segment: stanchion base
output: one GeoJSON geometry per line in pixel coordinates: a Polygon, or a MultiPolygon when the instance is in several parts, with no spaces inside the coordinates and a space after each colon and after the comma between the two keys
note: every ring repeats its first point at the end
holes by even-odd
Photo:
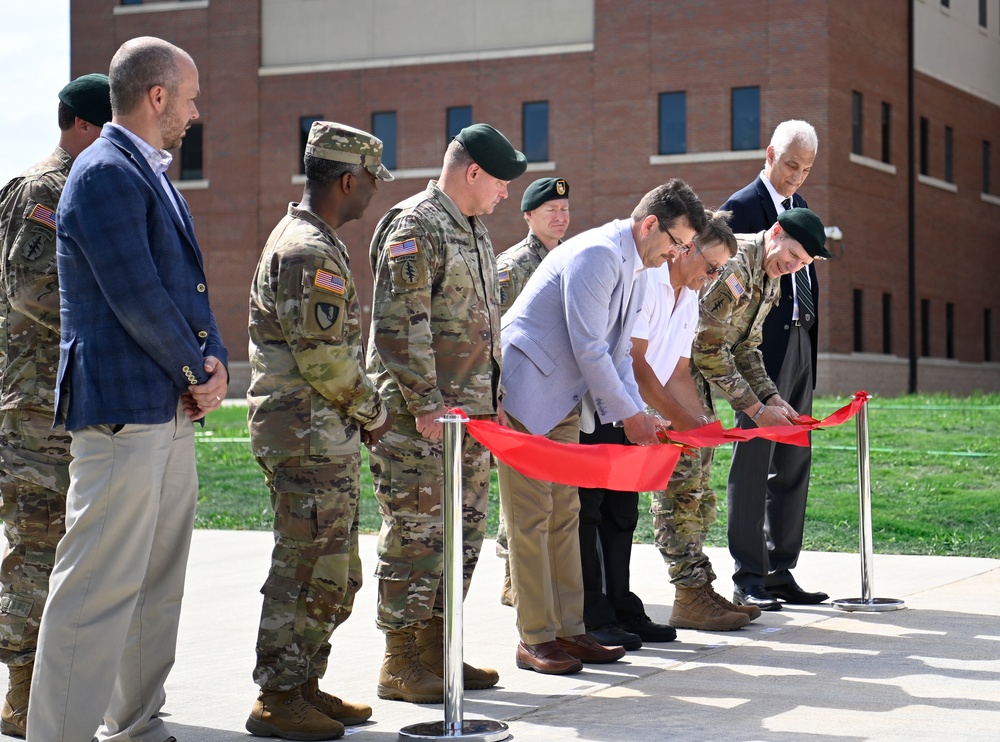
{"type": "Polygon", "coordinates": [[[897,599],[875,598],[868,600],[861,598],[855,598],[851,599],[840,599],[832,601],[832,606],[843,611],[860,612],[882,612],[898,610],[905,607],[904,601],[897,599]]]}
{"type": "Polygon", "coordinates": [[[447,729],[445,721],[418,723],[402,728],[398,734],[398,740],[443,740],[458,739],[471,742],[499,742],[510,737],[509,729],[507,725],[501,722],[484,719],[463,719],[460,729],[447,729]]]}

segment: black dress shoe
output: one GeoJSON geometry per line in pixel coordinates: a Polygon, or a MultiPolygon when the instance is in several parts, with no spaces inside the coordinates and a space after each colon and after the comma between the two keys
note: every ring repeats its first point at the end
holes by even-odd
{"type": "Polygon", "coordinates": [[[733,602],[739,605],[744,605],[755,606],[762,611],[774,611],[781,610],[781,605],[776,598],[769,593],[763,586],[757,585],[751,585],[741,588],[737,586],[734,590],[733,602]]]}
{"type": "Polygon", "coordinates": [[[606,646],[621,646],[628,651],[634,651],[642,648],[642,638],[637,634],[623,630],[618,624],[610,623],[593,629],[588,629],[587,634],[599,644],[606,646]]]}
{"type": "Polygon", "coordinates": [[[642,642],[659,643],[674,641],[676,637],[676,631],[674,627],[653,622],[647,615],[643,614],[630,619],[619,620],[618,625],[622,630],[639,636],[642,642]]]}
{"type": "Polygon", "coordinates": [[[781,585],[768,586],[766,589],[769,594],[775,598],[782,600],[790,604],[812,605],[821,603],[828,600],[829,596],[823,592],[810,592],[804,591],[793,579],[789,582],[781,585]]]}

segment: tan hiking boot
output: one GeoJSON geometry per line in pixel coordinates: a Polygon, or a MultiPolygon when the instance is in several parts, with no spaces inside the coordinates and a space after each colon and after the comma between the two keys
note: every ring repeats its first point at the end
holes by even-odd
{"type": "Polygon", "coordinates": [[[9,665],[9,684],[7,693],[0,716],[0,732],[6,735],[23,738],[26,734],[26,723],[29,695],[33,669],[33,663],[22,665],[9,665]]]}
{"type": "Polygon", "coordinates": [[[711,599],[726,610],[733,612],[745,613],[751,622],[761,616],[761,611],[757,606],[751,605],[739,605],[735,604],[716,592],[710,583],[703,587],[711,599]]]}
{"type": "Polygon", "coordinates": [[[372,707],[366,704],[354,703],[344,701],[338,697],[326,693],[318,688],[318,678],[312,678],[299,688],[304,699],[328,717],[336,720],[345,726],[351,726],[361,724],[368,720],[372,714],[372,707]]]}
{"type": "Polygon", "coordinates": [[[695,588],[676,585],[674,603],[669,623],[672,627],[711,631],[727,631],[739,629],[749,624],[750,620],[744,613],[726,610],[712,599],[702,586],[695,588]]]}
{"type": "Polygon", "coordinates": [[[386,632],[386,650],[379,676],[377,691],[378,697],[390,700],[401,700],[414,703],[443,703],[444,689],[442,678],[436,675],[421,662],[416,645],[416,628],[407,628],[402,630],[386,632]]]}
{"type": "MultiPolygon", "coordinates": [[[[443,617],[434,617],[425,628],[418,629],[416,633],[416,643],[421,662],[437,676],[443,678],[443,664],[444,630],[443,617]]],[[[499,682],[499,675],[497,671],[491,668],[479,668],[463,663],[463,684],[465,690],[475,690],[491,688],[499,682]]]]}
{"type": "Polygon", "coordinates": [[[509,562],[505,562],[505,571],[500,600],[502,605],[510,607],[514,607],[514,593],[510,573],[509,562]]]}
{"type": "Polygon", "coordinates": [[[276,691],[261,689],[260,694],[245,725],[246,729],[254,736],[265,737],[278,737],[289,740],[329,740],[338,739],[344,735],[345,729],[342,723],[328,716],[304,699],[300,687],[287,691],[276,691]]]}

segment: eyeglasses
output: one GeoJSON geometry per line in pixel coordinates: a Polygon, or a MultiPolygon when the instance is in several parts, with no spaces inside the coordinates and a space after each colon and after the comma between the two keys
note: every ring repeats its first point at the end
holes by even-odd
{"type": "Polygon", "coordinates": [[[704,255],[700,248],[693,242],[689,244],[685,243],[681,243],[676,239],[658,218],[658,222],[661,228],[673,242],[675,246],[688,249],[693,245],[698,254],[702,257],[708,267],[707,275],[712,276],[717,276],[724,270],[725,264],[716,267],[711,264],[704,255]]]}

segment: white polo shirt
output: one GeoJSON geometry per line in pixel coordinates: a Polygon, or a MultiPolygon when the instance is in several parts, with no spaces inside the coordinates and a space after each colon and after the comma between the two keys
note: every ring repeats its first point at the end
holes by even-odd
{"type": "Polygon", "coordinates": [[[666,384],[673,372],[679,359],[690,357],[698,320],[698,293],[686,287],[682,288],[676,302],[674,290],[670,283],[669,264],[665,263],[659,267],[648,269],[646,277],[647,283],[643,304],[633,327],[631,337],[646,340],[648,344],[645,359],[655,373],[660,384],[666,384]]]}

